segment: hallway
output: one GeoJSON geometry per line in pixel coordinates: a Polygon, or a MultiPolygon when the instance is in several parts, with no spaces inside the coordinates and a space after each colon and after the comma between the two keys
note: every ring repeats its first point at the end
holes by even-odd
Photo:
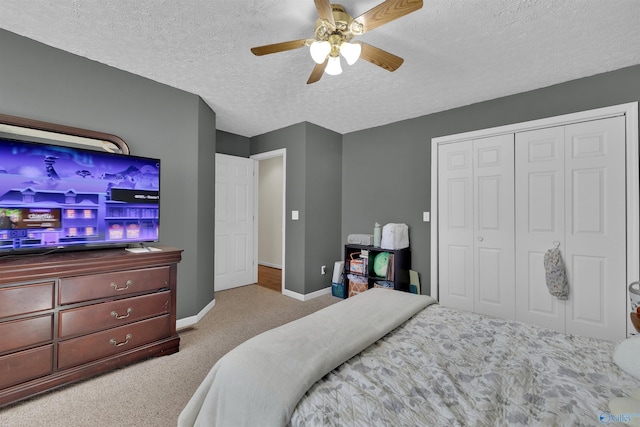
{"type": "Polygon", "coordinates": [[[281,293],[282,291],[282,270],[280,269],[265,266],[258,264],[258,285],[281,293]]]}

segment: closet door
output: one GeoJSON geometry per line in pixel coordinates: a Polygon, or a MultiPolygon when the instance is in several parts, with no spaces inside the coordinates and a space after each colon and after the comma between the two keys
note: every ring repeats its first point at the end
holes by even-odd
{"type": "Polygon", "coordinates": [[[440,301],[443,305],[511,319],[515,318],[514,263],[513,135],[500,136],[443,145],[439,148],[438,165],[439,271],[440,301]]]}
{"type": "Polygon", "coordinates": [[[438,227],[439,300],[442,305],[473,311],[474,307],[473,283],[474,273],[473,261],[474,253],[473,186],[473,145],[471,140],[448,144],[443,144],[438,147],[438,216],[439,220],[438,227]]]}
{"type": "Polygon", "coordinates": [[[475,312],[513,320],[515,316],[514,198],[514,134],[507,134],[473,141],[474,159],[474,240],[475,247],[474,266],[474,280],[475,312]]]}
{"type": "Polygon", "coordinates": [[[573,334],[612,340],[623,339],[626,335],[626,186],[625,167],[625,120],[622,116],[516,134],[516,282],[517,320],[573,334]],[[564,302],[550,295],[546,286],[544,263],[544,253],[558,242],[566,268],[569,285],[569,298],[564,302]]]}
{"type": "Polygon", "coordinates": [[[625,117],[615,117],[566,126],[565,133],[565,202],[567,265],[568,276],[571,287],[571,295],[567,303],[566,332],[572,334],[584,335],[611,340],[623,339],[626,335],[626,204],[625,149],[625,117]]]}
{"type": "Polygon", "coordinates": [[[550,295],[546,285],[544,263],[545,252],[557,243],[564,256],[566,252],[565,239],[565,223],[564,206],[565,202],[564,165],[564,126],[546,129],[517,133],[515,139],[516,244],[516,320],[560,331],[565,333],[565,302],[550,295]]]}

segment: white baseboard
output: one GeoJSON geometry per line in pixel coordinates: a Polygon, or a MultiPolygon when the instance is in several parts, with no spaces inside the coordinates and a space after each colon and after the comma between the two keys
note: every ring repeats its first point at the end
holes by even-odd
{"type": "Polygon", "coordinates": [[[285,289],[283,291],[283,295],[291,297],[301,301],[307,301],[312,299],[326,294],[331,293],[331,286],[308,294],[302,294],[285,289]]]}
{"type": "Polygon", "coordinates": [[[258,261],[258,264],[264,266],[273,268],[278,269],[282,269],[282,266],[280,265],[267,262],[262,261],[258,261]]]}
{"type": "Polygon", "coordinates": [[[179,330],[188,328],[193,326],[199,322],[215,305],[215,296],[214,299],[201,310],[197,315],[188,317],[186,318],[176,320],[176,329],[179,330]]]}

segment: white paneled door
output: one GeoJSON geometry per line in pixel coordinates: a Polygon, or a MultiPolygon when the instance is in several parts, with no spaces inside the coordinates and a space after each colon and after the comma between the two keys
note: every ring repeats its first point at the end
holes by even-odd
{"type": "Polygon", "coordinates": [[[474,198],[474,231],[475,255],[474,259],[475,309],[478,313],[497,316],[508,319],[515,319],[515,290],[513,285],[515,280],[514,229],[514,138],[512,134],[509,134],[474,140],[474,179],[475,183],[474,198]]]}
{"type": "Polygon", "coordinates": [[[621,314],[626,312],[626,197],[625,152],[625,119],[620,117],[606,119],[570,125],[565,128],[565,185],[567,193],[571,194],[570,206],[565,209],[567,249],[571,256],[567,266],[573,296],[567,306],[567,333],[593,336],[616,341],[625,337],[626,319],[621,314]]]}
{"type": "Polygon", "coordinates": [[[474,243],[473,150],[473,144],[471,140],[457,143],[445,144],[438,147],[438,194],[439,200],[438,207],[439,229],[440,237],[438,241],[440,293],[439,300],[444,305],[474,312],[474,243]]]}
{"type": "Polygon", "coordinates": [[[439,224],[440,298],[441,304],[467,310],[511,319],[515,318],[514,291],[514,195],[513,134],[443,145],[439,147],[438,212],[439,224]]]}
{"type": "Polygon", "coordinates": [[[216,154],[215,193],[215,278],[214,288],[216,291],[228,289],[257,282],[257,266],[254,259],[254,219],[253,215],[254,207],[254,160],[246,158],[220,154],[216,154]]]}
{"type": "Polygon", "coordinates": [[[625,153],[625,117],[615,117],[552,128],[520,133],[516,134],[516,189],[517,199],[516,204],[517,230],[516,234],[517,260],[517,319],[573,334],[613,340],[625,338],[626,284],[626,197],[625,153]],[[546,286],[543,261],[544,253],[557,243],[565,261],[569,286],[569,298],[565,302],[550,296],[546,286]]]}
{"type": "Polygon", "coordinates": [[[562,254],[566,256],[565,226],[564,141],[565,127],[555,127],[516,134],[516,213],[516,294],[516,320],[564,332],[566,327],[565,320],[565,303],[552,296],[547,290],[544,265],[544,256],[547,250],[554,248],[557,243],[562,254]]]}

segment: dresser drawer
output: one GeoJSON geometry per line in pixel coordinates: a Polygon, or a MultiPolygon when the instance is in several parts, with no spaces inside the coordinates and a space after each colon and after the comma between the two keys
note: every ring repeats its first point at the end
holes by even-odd
{"type": "Polygon", "coordinates": [[[171,296],[169,290],[157,293],[97,304],[79,308],[61,311],[59,319],[59,337],[63,338],[90,333],[131,323],[144,319],[168,313],[170,308],[170,302],[171,296]]]}
{"type": "Polygon", "coordinates": [[[170,337],[170,315],[165,315],[104,331],[81,337],[60,342],[58,346],[58,369],[64,369],[132,349],[138,346],[162,339],[170,337]]]}
{"type": "Polygon", "coordinates": [[[7,288],[0,289],[0,318],[30,313],[53,308],[54,296],[54,282],[46,282],[37,284],[16,286],[7,288]]]}
{"type": "Polygon", "coordinates": [[[16,384],[44,376],[52,373],[53,361],[53,345],[48,345],[0,357],[0,389],[16,384]]]}
{"type": "Polygon", "coordinates": [[[170,270],[168,266],[91,275],[61,278],[59,300],[60,305],[103,298],[113,297],[161,289],[169,286],[170,270]]]}
{"type": "Polygon", "coordinates": [[[39,316],[15,321],[0,323],[0,353],[1,353],[25,347],[44,343],[53,339],[53,315],[49,315],[39,316]]]}

